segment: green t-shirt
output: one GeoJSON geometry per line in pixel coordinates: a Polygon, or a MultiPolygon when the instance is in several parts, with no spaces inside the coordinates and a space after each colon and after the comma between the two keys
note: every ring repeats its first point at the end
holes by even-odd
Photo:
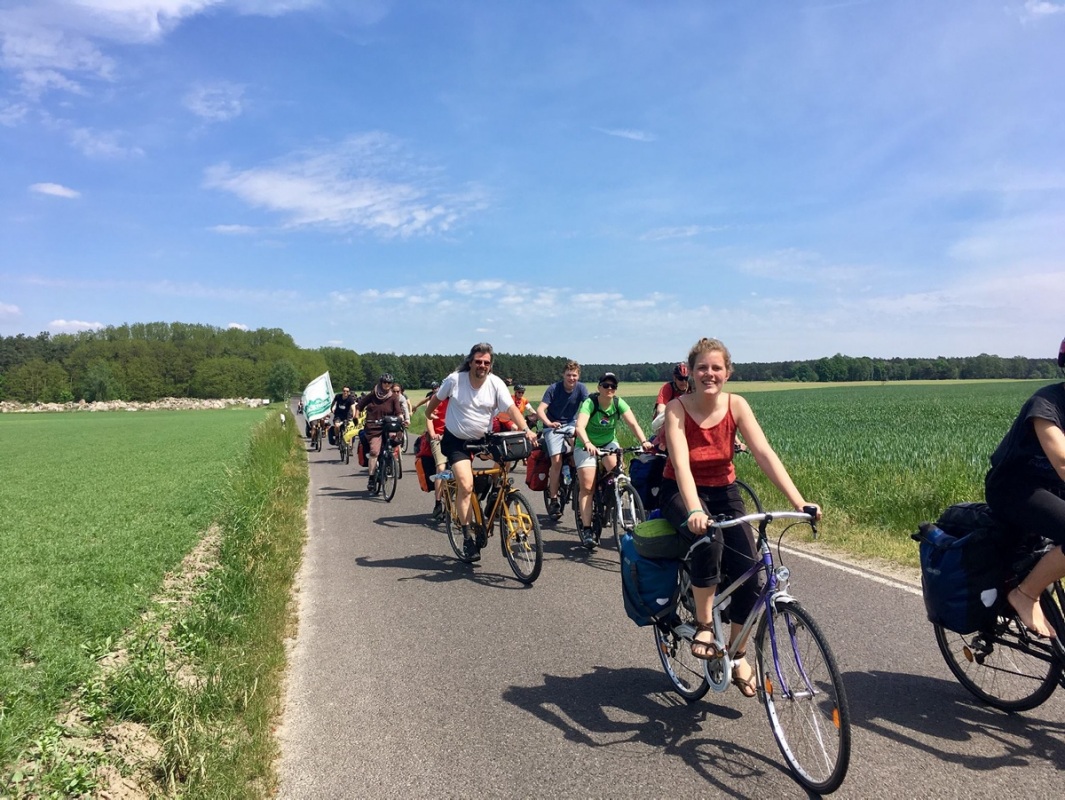
{"type": "MultiPolygon", "coordinates": [[[[601,408],[592,395],[581,403],[577,414],[586,413],[590,415],[585,429],[588,438],[592,445],[599,447],[606,445],[615,440],[615,434],[618,418],[630,409],[629,405],[620,397],[616,398],[616,409],[613,404],[605,411],[601,408]]],[[[577,441],[576,446],[584,449],[583,442],[577,441]]]]}

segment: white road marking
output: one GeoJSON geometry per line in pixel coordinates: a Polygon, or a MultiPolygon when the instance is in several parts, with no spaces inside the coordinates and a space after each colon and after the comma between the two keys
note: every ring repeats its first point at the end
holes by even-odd
{"type": "Polygon", "coordinates": [[[810,560],[824,566],[836,569],[846,573],[862,577],[881,584],[904,591],[921,598],[922,592],[921,587],[882,576],[864,569],[857,568],[789,547],[782,547],[783,551],[791,555],[810,560]]]}

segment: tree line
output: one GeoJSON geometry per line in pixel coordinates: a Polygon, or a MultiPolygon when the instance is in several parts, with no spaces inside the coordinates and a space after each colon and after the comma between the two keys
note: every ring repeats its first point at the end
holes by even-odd
{"type": "MultiPolygon", "coordinates": [[[[153,322],[121,325],[77,333],[0,336],[0,399],[28,402],[52,402],[117,400],[150,401],[165,397],[217,398],[234,397],[267,397],[276,401],[300,392],[313,378],[329,370],[335,389],[346,385],[357,391],[369,389],[382,373],[390,373],[412,395],[449,375],[466,355],[363,353],[337,347],[299,348],[290,335],[279,329],[244,330],[197,324],[153,322]]],[[[1005,358],[988,354],[961,358],[906,358],[878,359],[840,355],[814,360],[735,364],[734,380],[805,382],[889,381],[923,379],[1053,379],[1060,374],[1053,359],[1005,358]]],[[[496,353],[494,373],[514,383],[544,385],[558,379],[568,359],[563,356],[496,353]]],[[[614,371],[622,382],[660,382],[669,380],[675,362],[581,365],[585,381],[594,381],[602,372],[614,371]]]]}

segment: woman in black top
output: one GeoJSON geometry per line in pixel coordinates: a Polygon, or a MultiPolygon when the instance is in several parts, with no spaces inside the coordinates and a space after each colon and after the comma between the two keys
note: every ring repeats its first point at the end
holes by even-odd
{"type": "MultiPolygon", "coordinates": [[[[1040,637],[1054,637],[1054,631],[1046,620],[1038,601],[1039,596],[1052,582],[1065,577],[1065,506],[1065,384],[1059,383],[1038,390],[1024,405],[1009,431],[991,457],[991,467],[985,479],[986,500],[996,515],[1006,523],[1027,533],[1038,533],[1059,545],[1042,557],[1031,572],[1006,598],[1027,628],[1040,637]]],[[[1059,350],[1058,365],[1065,369],[1065,340],[1059,350]]]]}

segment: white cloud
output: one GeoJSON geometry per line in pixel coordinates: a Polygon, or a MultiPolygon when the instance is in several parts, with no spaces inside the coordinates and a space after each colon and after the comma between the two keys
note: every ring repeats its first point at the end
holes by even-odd
{"type": "Polygon", "coordinates": [[[194,86],[185,96],[183,101],[186,108],[196,115],[210,122],[222,122],[238,117],[244,111],[243,100],[245,86],[222,81],[211,84],[202,84],[194,86]]]}
{"type": "Polygon", "coordinates": [[[1026,0],[1022,14],[1022,19],[1033,19],[1052,16],[1058,14],[1065,13],[1065,5],[1047,0],[1026,0]]]}
{"type": "Polygon", "coordinates": [[[29,109],[27,105],[23,103],[0,103],[0,124],[10,128],[22,122],[25,118],[29,109]]]}
{"type": "Polygon", "coordinates": [[[211,227],[208,229],[214,232],[225,235],[243,235],[255,233],[258,229],[252,226],[236,224],[220,224],[211,227]]]}
{"type": "Polygon", "coordinates": [[[140,148],[135,146],[125,146],[119,142],[121,134],[117,132],[100,132],[85,128],[76,128],[70,131],[70,142],[85,155],[90,158],[111,159],[118,159],[130,157],[140,157],[144,155],[144,151],[140,148]]]}
{"type": "Polygon", "coordinates": [[[21,315],[21,309],[16,305],[0,302],[0,319],[4,319],[16,317],[21,315]]]}
{"type": "Polygon", "coordinates": [[[335,228],[345,230],[367,230],[386,236],[405,236],[446,232],[465,216],[485,204],[477,191],[453,192],[440,187],[437,172],[413,164],[396,140],[380,132],[350,137],[334,147],[306,150],[264,166],[238,170],[227,164],[215,165],[205,172],[205,186],[232,193],[253,207],[281,214],[288,228],[335,228]]]}
{"type": "Polygon", "coordinates": [[[48,330],[54,333],[59,332],[69,333],[88,330],[97,329],[104,327],[103,323],[97,322],[88,322],[77,320],[71,320],[57,319],[51,321],[48,325],[48,330]]]}
{"type": "Polygon", "coordinates": [[[681,238],[690,238],[705,233],[710,233],[725,230],[726,226],[689,225],[685,226],[664,227],[653,229],[643,234],[638,238],[643,241],[657,241],[681,238]]]}
{"type": "Polygon", "coordinates": [[[644,131],[629,129],[613,129],[595,128],[595,130],[609,136],[626,139],[639,142],[654,142],[657,138],[655,135],[644,131]]]}
{"type": "Polygon", "coordinates": [[[248,325],[240,323],[234,322],[230,322],[227,326],[228,329],[236,329],[246,331],[250,329],[248,325]]]}
{"type": "Polygon", "coordinates": [[[30,191],[41,194],[70,199],[74,199],[81,196],[79,192],[59,184],[51,183],[36,183],[29,187],[30,191]]]}

